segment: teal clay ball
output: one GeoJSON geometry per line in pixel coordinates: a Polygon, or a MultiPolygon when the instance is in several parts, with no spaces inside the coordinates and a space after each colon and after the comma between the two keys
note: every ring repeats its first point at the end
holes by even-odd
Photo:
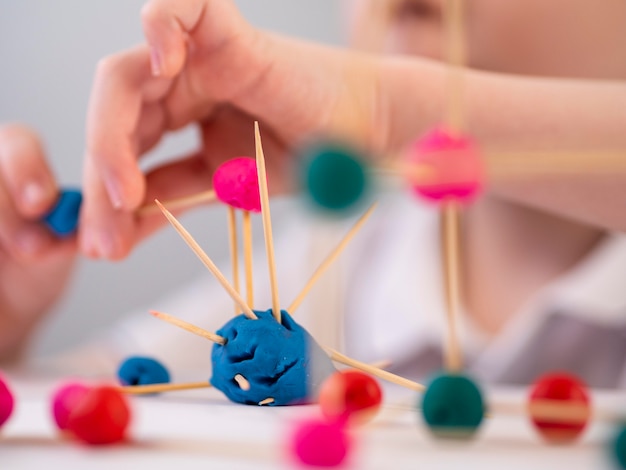
{"type": "Polygon", "coordinates": [[[612,445],[611,453],[613,454],[613,459],[616,464],[617,462],[618,468],[626,469],[626,425],[622,424],[620,428],[617,433],[616,438],[613,440],[612,445]]]}
{"type": "Polygon", "coordinates": [[[347,211],[356,207],[362,202],[366,195],[369,184],[368,174],[362,157],[356,152],[346,147],[331,143],[324,143],[307,148],[302,153],[302,185],[305,191],[316,206],[325,210],[335,212],[347,211]]]}
{"type": "Polygon", "coordinates": [[[463,439],[472,437],[479,428],[484,416],[485,408],[482,394],[476,383],[467,376],[459,374],[444,373],[435,377],[429,385],[422,398],[422,409],[423,419],[431,432],[438,437],[463,439]]]}

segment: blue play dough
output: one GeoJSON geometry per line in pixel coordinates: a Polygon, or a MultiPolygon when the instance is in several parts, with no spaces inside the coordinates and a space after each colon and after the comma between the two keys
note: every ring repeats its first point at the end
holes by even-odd
{"type": "Polygon", "coordinates": [[[249,319],[243,315],[236,316],[216,332],[227,340],[225,345],[214,344],[212,352],[213,375],[210,382],[215,387],[223,392],[230,400],[238,403],[255,405],[268,398],[274,398],[273,406],[297,404],[315,401],[320,387],[326,378],[336,371],[328,356],[304,328],[297,324],[286,311],[282,311],[282,324],[277,323],[271,311],[255,311],[258,320],[249,319]],[[250,383],[250,391],[242,390],[234,378],[238,373],[250,383]]]}
{"type": "Polygon", "coordinates": [[[170,383],[170,375],[167,369],[161,363],[154,359],[147,357],[137,357],[129,357],[120,365],[117,374],[119,380],[122,385],[129,386],[170,383]]]}
{"type": "Polygon", "coordinates": [[[78,224],[79,213],[82,202],[82,195],[79,190],[69,189],[65,189],[61,191],[58,201],[48,214],[44,216],[42,220],[51,231],[56,235],[60,237],[65,237],[74,233],[78,224]]]}

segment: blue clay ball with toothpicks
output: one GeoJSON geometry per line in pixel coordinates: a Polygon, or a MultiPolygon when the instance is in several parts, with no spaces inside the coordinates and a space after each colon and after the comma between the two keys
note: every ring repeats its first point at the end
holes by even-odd
{"type": "Polygon", "coordinates": [[[431,381],[423,395],[421,404],[423,420],[434,436],[442,438],[463,439],[473,437],[481,425],[485,411],[485,407],[482,392],[476,383],[466,375],[454,373],[441,373],[431,381]]]}
{"type": "Polygon", "coordinates": [[[309,403],[316,400],[323,382],[336,371],[328,356],[305,329],[294,321],[287,311],[281,311],[281,323],[276,322],[271,309],[266,311],[254,311],[258,319],[249,319],[243,314],[232,319],[216,332],[225,339],[225,344],[214,343],[212,351],[213,374],[210,381],[213,386],[221,391],[233,402],[251,405],[267,404],[271,406],[277,406],[309,403]],[[242,376],[250,386],[242,387],[235,377],[242,376]]]}
{"type": "Polygon", "coordinates": [[[120,364],[117,372],[117,376],[120,383],[125,386],[134,386],[158,384],[170,383],[170,374],[165,366],[155,359],[148,357],[134,356],[126,359],[120,364]]]}
{"type": "Polygon", "coordinates": [[[364,158],[356,151],[347,146],[331,142],[321,142],[302,149],[300,156],[301,167],[300,172],[301,185],[307,197],[314,206],[331,213],[339,213],[350,212],[361,206],[367,198],[367,194],[370,186],[370,179],[364,158]]]}
{"type": "Polygon", "coordinates": [[[47,226],[50,231],[58,237],[63,238],[70,236],[75,232],[78,225],[79,214],[82,203],[82,193],[76,189],[63,189],[60,194],[56,203],[52,209],[42,218],[42,222],[47,226]]]}

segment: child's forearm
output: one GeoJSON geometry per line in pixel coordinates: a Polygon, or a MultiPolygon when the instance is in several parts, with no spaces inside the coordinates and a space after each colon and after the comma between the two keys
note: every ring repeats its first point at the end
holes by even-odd
{"type": "MultiPolygon", "coordinates": [[[[551,151],[593,154],[604,151],[623,152],[626,162],[626,83],[604,81],[555,79],[507,76],[468,70],[465,83],[466,120],[468,132],[479,140],[484,147],[509,151],[528,151],[528,158],[545,159],[547,154],[540,151],[551,151]]],[[[530,176],[492,181],[490,187],[493,193],[522,204],[533,206],[587,223],[609,229],[626,230],[626,174],[607,166],[608,172],[585,172],[582,166],[580,172],[553,173],[549,176],[535,173],[530,176]]],[[[391,149],[405,144],[429,126],[441,121],[444,107],[446,79],[442,66],[417,60],[396,60],[385,60],[382,89],[385,90],[389,121],[384,127],[391,130],[386,143],[391,149]]],[[[573,160],[569,166],[577,167],[573,160]]]]}
{"type": "MultiPolygon", "coordinates": [[[[468,132],[487,146],[510,150],[551,150],[570,151],[626,149],[626,82],[614,82],[595,80],[578,80],[525,77],[466,70],[464,85],[465,120],[468,132]]],[[[403,145],[434,123],[443,121],[446,103],[447,71],[443,64],[417,59],[382,59],[381,64],[382,85],[389,121],[386,127],[393,130],[388,140],[390,146],[403,145]]]]}
{"type": "MultiPolygon", "coordinates": [[[[415,58],[383,58],[267,35],[260,43],[266,42],[264,53],[255,55],[266,59],[265,73],[240,101],[240,105],[253,114],[260,114],[290,140],[317,132],[327,132],[348,138],[380,154],[394,153],[429,128],[443,122],[446,106],[447,68],[441,63],[415,58]],[[268,93],[277,97],[268,107],[268,93]]],[[[512,151],[535,151],[538,158],[545,158],[541,151],[579,152],[623,149],[626,160],[626,83],[590,80],[555,79],[511,76],[467,70],[464,83],[467,131],[486,147],[512,151]]],[[[626,200],[626,174],[579,174],[566,172],[549,177],[537,176],[493,181],[490,188],[497,195],[605,228],[626,230],[626,215],[618,201],[626,200]]]]}
{"type": "MultiPolygon", "coordinates": [[[[257,31],[256,47],[250,53],[251,69],[263,70],[248,90],[235,99],[235,103],[286,132],[298,127],[291,135],[309,134],[313,130],[349,133],[369,145],[373,139],[381,151],[391,151],[409,142],[429,127],[441,122],[446,108],[447,67],[438,62],[416,58],[384,58],[311,43],[257,31]],[[275,97],[269,103],[268,96],[275,97]]],[[[512,150],[572,150],[626,149],[626,82],[556,79],[515,76],[467,70],[465,77],[466,117],[468,132],[487,145],[512,150]]]]}

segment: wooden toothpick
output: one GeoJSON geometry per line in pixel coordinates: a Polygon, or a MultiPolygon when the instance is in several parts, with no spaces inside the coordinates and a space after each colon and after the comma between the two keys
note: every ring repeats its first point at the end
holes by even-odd
{"type": "Polygon", "coordinates": [[[447,337],[445,351],[445,364],[448,371],[459,372],[463,366],[462,355],[458,337],[458,318],[460,307],[460,278],[459,231],[460,209],[456,201],[447,201],[444,207],[442,217],[442,234],[444,273],[444,279],[447,319],[447,337]]]}
{"type": "MultiPolygon", "coordinates": [[[[217,199],[216,194],[214,190],[208,190],[192,195],[166,201],[163,203],[172,210],[189,207],[203,203],[215,202],[217,199]]],[[[137,215],[142,216],[158,213],[160,208],[155,204],[148,204],[137,209],[137,215]]]]}
{"type": "Polygon", "coordinates": [[[302,290],[289,307],[288,312],[293,315],[313,286],[345,249],[350,242],[367,221],[374,211],[377,205],[375,202],[358,220],[337,246],[320,265],[302,290]]]}
{"type": "Polygon", "coordinates": [[[235,375],[234,379],[242,390],[245,391],[249,391],[251,387],[249,382],[245,377],[240,374],[236,374],[238,375],[235,375]]]}
{"type": "Polygon", "coordinates": [[[423,385],[373,366],[348,357],[329,347],[323,347],[333,361],[358,369],[375,376],[379,378],[415,391],[424,392],[425,388],[423,385]]]}
{"type": "Polygon", "coordinates": [[[581,151],[508,151],[487,149],[482,153],[489,180],[495,181],[530,176],[534,177],[546,175],[551,176],[564,175],[613,174],[626,172],[626,151],[603,151],[599,150],[581,151]]]}
{"type": "Polygon", "coordinates": [[[276,320],[281,324],[281,314],[276,274],[272,229],[267,182],[265,162],[258,122],[254,123],[255,137],[256,159],[260,196],[262,211],[262,218],[263,222],[265,243],[268,262],[269,273],[272,297],[272,306],[273,314],[276,320]]]}
{"type": "Polygon", "coordinates": [[[267,398],[258,403],[259,406],[270,405],[268,404],[274,403],[275,399],[270,397],[271,398],[267,398]]]}
{"type": "Polygon", "coordinates": [[[447,37],[447,55],[449,71],[448,76],[446,120],[449,132],[454,134],[463,132],[465,127],[464,118],[464,77],[463,68],[466,62],[466,56],[464,32],[464,0],[447,0],[445,14],[447,37]]]}
{"type": "MultiPolygon", "coordinates": [[[[515,179],[562,176],[611,175],[618,173],[626,173],[626,151],[612,150],[564,151],[530,150],[522,151],[515,151],[492,148],[480,149],[481,158],[484,162],[485,178],[487,182],[496,182],[509,181],[515,179]]],[[[400,177],[416,185],[423,185],[440,182],[437,172],[431,165],[423,163],[395,162],[376,167],[377,172],[383,175],[400,177]]],[[[390,156],[388,160],[401,160],[399,156],[390,156]]]]}
{"type": "Polygon", "coordinates": [[[187,244],[220,283],[232,298],[239,306],[247,317],[251,319],[257,319],[256,315],[227,280],[210,258],[202,249],[195,240],[173,215],[156,199],[156,203],[171,224],[187,244]]]}
{"type": "MultiPolygon", "coordinates": [[[[458,334],[458,316],[460,304],[460,264],[459,247],[460,239],[459,232],[460,206],[456,200],[452,199],[442,202],[442,240],[444,272],[444,287],[446,300],[447,322],[447,338],[445,350],[445,363],[448,370],[454,372],[461,370],[463,366],[458,334]]],[[[447,119],[448,131],[453,134],[460,134],[464,131],[463,92],[463,67],[465,60],[463,17],[463,0],[447,0],[445,12],[448,36],[448,57],[449,71],[447,119]]]]}
{"type": "Polygon", "coordinates": [[[152,394],[166,392],[205,388],[212,388],[211,384],[207,381],[202,382],[187,383],[173,384],[168,383],[164,384],[143,385],[135,386],[123,386],[117,388],[122,393],[135,395],[152,394]]]}
{"type": "Polygon", "coordinates": [[[184,321],[167,314],[160,312],[154,311],[150,311],[150,314],[159,319],[183,329],[194,334],[202,337],[211,341],[219,344],[224,345],[226,342],[225,338],[184,321]]]}
{"type": "Polygon", "coordinates": [[[585,404],[581,402],[568,402],[560,400],[540,399],[523,403],[519,402],[511,403],[500,403],[495,401],[489,405],[490,410],[492,415],[500,414],[515,415],[525,415],[531,418],[570,424],[580,424],[588,421],[593,414],[593,420],[614,421],[623,419],[616,414],[600,410],[594,407],[593,411],[589,404],[585,404]]]}
{"type": "MultiPolygon", "coordinates": [[[[233,281],[233,288],[240,294],[239,271],[238,246],[237,227],[236,214],[235,210],[232,206],[228,206],[227,213],[228,211],[228,221],[229,241],[231,258],[233,281]]],[[[239,315],[239,305],[235,302],[234,309],[235,315],[239,315]]]]}
{"type": "Polygon", "coordinates": [[[383,370],[388,368],[392,365],[392,361],[388,359],[384,359],[386,360],[381,360],[370,363],[369,365],[383,370]]]}
{"type": "Polygon", "coordinates": [[[246,296],[247,302],[250,308],[254,309],[254,294],[253,271],[253,243],[252,230],[251,213],[248,211],[243,211],[243,232],[244,254],[245,275],[246,289],[246,296]]]}

